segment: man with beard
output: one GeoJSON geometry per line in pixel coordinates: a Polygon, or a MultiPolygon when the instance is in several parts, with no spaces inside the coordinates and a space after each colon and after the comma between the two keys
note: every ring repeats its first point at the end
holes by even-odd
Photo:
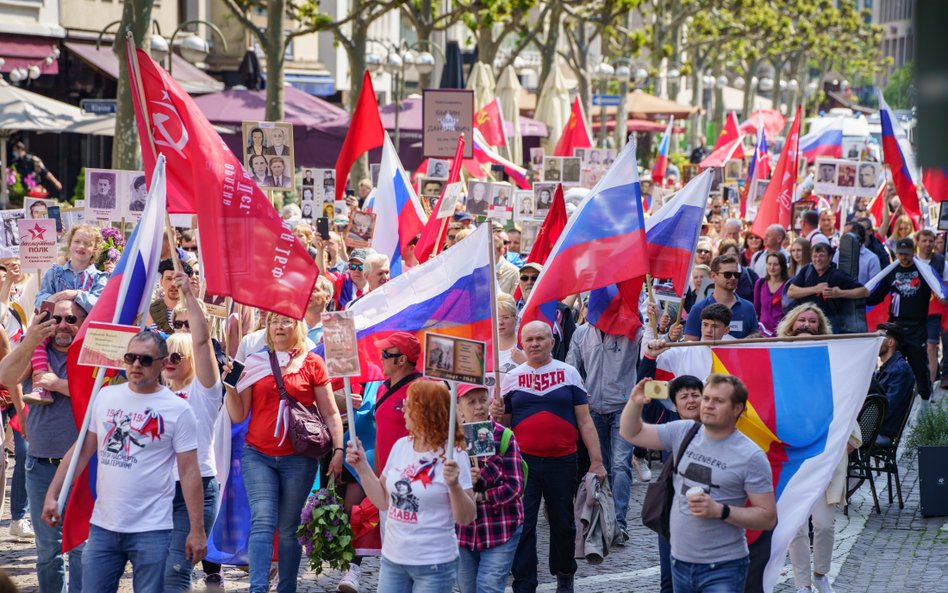
{"type": "MultiPolygon", "coordinates": [[[[25,424],[30,446],[26,463],[26,484],[35,536],[36,548],[36,572],[39,590],[45,592],[65,591],[65,564],[62,552],[62,536],[61,523],[53,527],[46,525],[41,517],[46,492],[63,458],[78,437],[78,433],[70,401],[66,370],[66,359],[69,348],[86,316],[86,312],[69,298],[55,303],[52,315],[36,314],[21,343],[0,363],[0,384],[11,385],[22,382],[24,394],[37,389],[44,389],[53,396],[49,405],[31,406],[25,420],[25,424]],[[31,358],[35,350],[45,343],[49,371],[32,373],[31,358]]],[[[69,591],[81,591],[81,547],[69,552],[69,591]]]]}
{"type": "Polygon", "coordinates": [[[811,263],[804,265],[794,278],[790,279],[786,287],[786,295],[792,299],[796,299],[798,304],[811,303],[819,307],[834,327],[841,328],[846,325],[846,312],[841,299],[860,299],[869,296],[869,291],[855,279],[835,267],[831,261],[831,247],[826,243],[818,243],[811,248],[811,263]]]}
{"type": "Polygon", "coordinates": [[[874,373],[874,377],[884,388],[888,404],[884,421],[880,431],[880,440],[884,438],[891,444],[891,440],[898,434],[901,422],[914,395],[915,379],[911,369],[899,349],[900,343],[904,338],[904,333],[899,326],[889,323],[882,323],[877,327],[885,332],[885,337],[880,347],[880,368],[874,373]]]}
{"type": "Polygon", "coordinates": [[[887,296],[891,296],[888,321],[898,326],[903,332],[904,338],[900,341],[899,349],[905,357],[915,376],[916,384],[924,408],[929,406],[932,392],[932,384],[929,372],[926,344],[928,334],[927,321],[929,306],[933,292],[924,274],[930,274],[933,281],[937,281],[929,265],[915,258],[915,244],[911,238],[906,237],[897,241],[896,248],[897,261],[882,271],[885,275],[873,289],[866,305],[879,305],[887,296]]]}

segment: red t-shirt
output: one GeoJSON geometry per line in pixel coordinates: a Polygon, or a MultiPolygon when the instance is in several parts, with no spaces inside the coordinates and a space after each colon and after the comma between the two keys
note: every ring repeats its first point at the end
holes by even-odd
{"type": "MultiPolygon", "coordinates": [[[[262,453],[272,456],[283,456],[295,454],[288,437],[280,444],[280,437],[274,437],[280,398],[275,379],[271,374],[252,385],[251,417],[246,438],[246,442],[262,453]]],[[[314,389],[330,382],[326,367],[322,358],[313,353],[308,352],[300,369],[293,373],[283,374],[283,380],[288,394],[307,406],[313,405],[315,400],[314,389]]],[[[284,434],[282,425],[279,434],[284,434]]]]}
{"type": "Polygon", "coordinates": [[[416,373],[401,381],[394,391],[389,394],[391,385],[388,380],[380,387],[376,399],[382,405],[376,404],[375,415],[376,427],[375,458],[375,464],[379,471],[384,468],[395,442],[408,435],[404,417],[404,405],[409,385],[422,376],[416,373]]]}

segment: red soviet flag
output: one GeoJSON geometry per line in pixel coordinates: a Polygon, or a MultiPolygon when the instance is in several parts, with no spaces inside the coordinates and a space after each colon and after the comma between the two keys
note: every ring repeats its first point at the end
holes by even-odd
{"type": "Polygon", "coordinates": [[[588,148],[592,147],[592,141],[588,130],[580,101],[577,96],[573,103],[569,119],[560,138],[557,143],[554,150],[554,156],[573,156],[573,148],[588,148]]]}
{"type": "Polygon", "coordinates": [[[441,194],[431,215],[428,219],[421,233],[415,249],[415,255],[419,263],[423,263],[440,252],[447,236],[447,228],[451,220],[438,219],[436,215],[440,210],[448,186],[452,183],[458,182],[461,178],[461,170],[464,163],[463,157],[465,141],[464,132],[459,135],[455,156],[453,159],[447,182],[443,186],[441,194]]]}
{"type": "Polygon", "coordinates": [[[355,109],[352,114],[348,131],[342,147],[338,156],[335,168],[336,173],[335,200],[343,199],[348,180],[349,173],[354,162],[365,152],[382,146],[384,141],[384,129],[380,117],[379,109],[370,75],[367,69],[364,74],[363,85],[355,109]]]}
{"type": "MultiPolygon", "coordinates": [[[[735,112],[730,112],[726,119],[725,125],[714,146],[712,152],[718,151],[721,148],[732,143],[743,135],[740,131],[735,112]]],[[[738,143],[730,158],[743,159],[744,155],[743,146],[738,143]]]]}
{"type": "Polygon", "coordinates": [[[484,106],[475,116],[475,126],[481,133],[488,144],[492,146],[507,146],[507,139],[505,134],[503,118],[500,107],[499,99],[496,98],[484,106]]]}
{"type": "Polygon", "coordinates": [[[779,224],[785,229],[789,228],[791,221],[791,205],[796,183],[798,166],[801,111],[799,106],[794,121],[787,136],[787,139],[761,203],[752,227],[752,233],[762,238],[767,227],[772,224],[779,224]]]}
{"type": "Polygon", "coordinates": [[[143,154],[150,155],[144,160],[147,179],[151,179],[157,156],[153,150],[165,156],[167,163],[167,191],[170,204],[172,194],[192,197],[198,221],[200,244],[208,295],[230,296],[238,303],[302,319],[319,271],[314,262],[264,194],[189,96],[168,73],[140,49],[134,53],[127,52],[130,72],[140,71],[143,95],[139,97],[133,77],[132,88],[143,154]]]}

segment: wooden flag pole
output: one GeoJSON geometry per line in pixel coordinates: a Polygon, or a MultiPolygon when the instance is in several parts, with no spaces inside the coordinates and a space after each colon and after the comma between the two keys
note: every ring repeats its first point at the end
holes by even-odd
{"type": "Polygon", "coordinates": [[[446,450],[446,460],[454,460],[454,443],[456,432],[457,404],[457,383],[454,381],[448,381],[450,390],[449,426],[448,429],[448,440],[446,450]]]}
{"type": "Polygon", "coordinates": [[[492,351],[493,356],[495,383],[494,395],[499,397],[500,391],[500,368],[498,319],[496,287],[496,269],[494,245],[494,233],[492,228],[491,230],[488,243],[489,249],[490,291],[492,339],[493,343],[492,351]]]}
{"type": "Polygon", "coordinates": [[[350,441],[357,437],[355,423],[355,417],[351,385],[350,377],[346,376],[344,379],[344,390],[346,402],[347,420],[349,427],[350,441]]]}
{"type": "MultiPolygon", "coordinates": [[[[652,278],[650,274],[646,274],[645,279],[646,288],[649,302],[652,304],[656,303],[654,296],[652,285],[652,278]]],[[[648,313],[648,319],[649,327],[653,330],[653,335],[657,335],[657,320],[654,314],[648,313]]]]}
{"type": "Polygon", "coordinates": [[[872,337],[882,337],[884,333],[866,332],[868,333],[845,334],[811,335],[752,338],[736,340],[697,341],[668,343],[663,346],[671,348],[678,347],[703,346],[726,346],[748,344],[761,344],[781,342],[803,342],[833,340],[852,339],[872,337]]]}

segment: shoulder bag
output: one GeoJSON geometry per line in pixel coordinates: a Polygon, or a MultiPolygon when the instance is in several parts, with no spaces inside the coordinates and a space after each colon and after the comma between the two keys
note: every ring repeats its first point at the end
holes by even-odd
{"type": "Polygon", "coordinates": [[[326,455],[332,447],[332,439],[327,425],[321,416],[316,405],[306,406],[287,393],[277,358],[276,353],[270,349],[269,358],[273,375],[281,398],[287,410],[287,434],[291,445],[295,453],[313,459],[320,459],[326,455]]]}
{"type": "Polygon", "coordinates": [[[693,426],[689,429],[681,443],[677,456],[673,464],[669,458],[658,478],[648,486],[642,506],[641,514],[643,525],[654,531],[667,540],[670,540],[670,517],[674,495],[674,486],[673,479],[684,453],[698,431],[701,427],[700,423],[695,422],[693,426]]]}

